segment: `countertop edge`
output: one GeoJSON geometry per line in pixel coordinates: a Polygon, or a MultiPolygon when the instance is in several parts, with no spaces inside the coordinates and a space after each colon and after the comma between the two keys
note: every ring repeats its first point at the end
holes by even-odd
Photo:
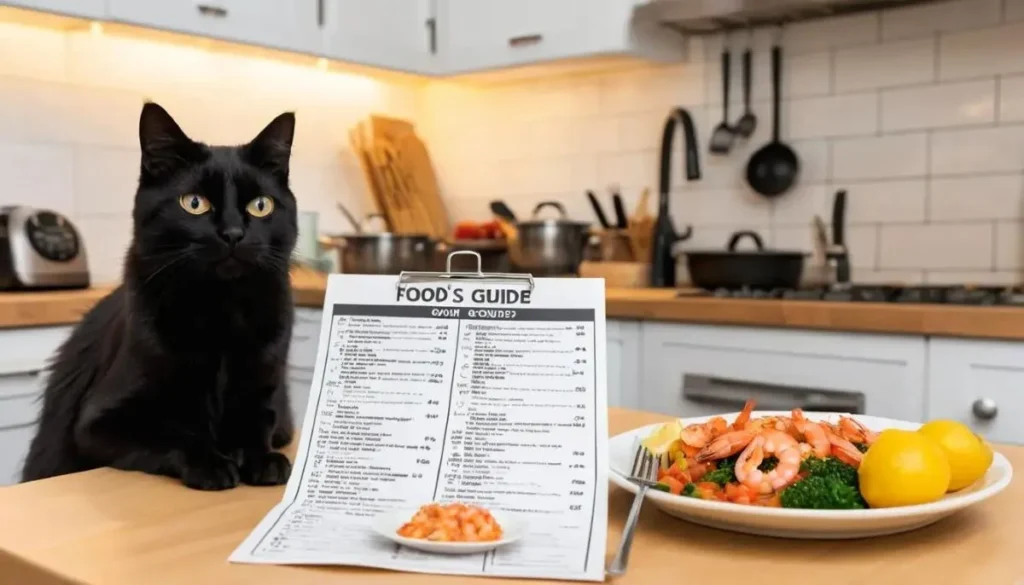
{"type": "MultiPolygon", "coordinates": [[[[681,296],[673,289],[610,289],[606,290],[606,318],[656,322],[777,328],[884,335],[930,336],[998,340],[1024,340],[1024,308],[941,305],[751,299],[725,299],[703,296],[681,296]]],[[[104,285],[84,290],[4,293],[0,295],[0,329],[76,324],[92,306],[113,289],[115,285],[104,285]]],[[[316,309],[323,306],[327,278],[321,274],[293,273],[293,301],[299,307],[316,309]]]]}

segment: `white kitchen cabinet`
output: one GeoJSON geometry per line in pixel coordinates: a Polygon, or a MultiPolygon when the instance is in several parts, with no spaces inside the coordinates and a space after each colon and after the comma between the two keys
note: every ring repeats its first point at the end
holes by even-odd
{"type": "Polygon", "coordinates": [[[20,472],[31,441],[34,436],[46,380],[46,365],[60,345],[71,333],[72,327],[40,327],[0,330],[0,486],[20,482],[20,472]]]}
{"type": "Polygon", "coordinates": [[[633,22],[632,15],[636,0],[459,0],[439,0],[437,17],[440,68],[446,75],[590,56],[636,56],[665,61],[678,60],[685,56],[683,37],[662,27],[633,22]]]}
{"type": "Polygon", "coordinates": [[[924,415],[925,338],[921,337],[823,332],[800,330],[655,323],[647,322],[642,328],[640,404],[641,409],[678,416],[701,416],[739,410],[747,398],[757,399],[759,410],[790,409],[798,405],[806,410],[863,412],[867,414],[919,421],[924,415]]]}
{"type": "Polygon", "coordinates": [[[927,414],[929,419],[941,418],[959,420],[971,426],[975,431],[993,442],[1024,444],[1024,427],[1020,424],[1024,413],[1024,342],[997,341],[946,338],[930,338],[928,345],[928,373],[927,414]]]}
{"type": "Polygon", "coordinates": [[[296,427],[302,426],[314,373],[322,313],[321,309],[300,307],[295,309],[295,317],[288,359],[288,378],[290,403],[296,427]]]}
{"type": "Polygon", "coordinates": [[[161,29],[301,53],[320,54],[323,48],[323,32],[322,28],[323,6],[317,0],[107,0],[107,17],[111,20],[161,29]]]}
{"type": "Polygon", "coordinates": [[[105,16],[105,6],[106,0],[2,0],[0,5],[6,5],[77,17],[101,19],[105,16]]]}
{"type": "Polygon", "coordinates": [[[435,21],[430,0],[324,0],[324,53],[327,58],[353,63],[420,74],[432,74],[435,70],[436,34],[435,21]]]}
{"type": "Polygon", "coordinates": [[[641,323],[637,321],[617,320],[607,320],[606,325],[607,392],[608,398],[608,406],[634,409],[639,408],[639,379],[641,323]]]}

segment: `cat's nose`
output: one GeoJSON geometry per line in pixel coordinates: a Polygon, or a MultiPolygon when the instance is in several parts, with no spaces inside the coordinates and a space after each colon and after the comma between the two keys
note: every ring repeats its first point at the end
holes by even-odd
{"type": "Polygon", "coordinates": [[[234,246],[242,239],[244,232],[242,228],[238,227],[230,227],[221,231],[221,236],[229,245],[234,246]]]}

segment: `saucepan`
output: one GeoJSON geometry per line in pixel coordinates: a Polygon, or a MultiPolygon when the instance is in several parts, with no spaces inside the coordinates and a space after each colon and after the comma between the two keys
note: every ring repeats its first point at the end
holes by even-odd
{"type": "MultiPolygon", "coordinates": [[[[368,233],[360,226],[356,226],[358,233],[328,235],[320,238],[321,245],[338,251],[338,257],[340,272],[352,274],[398,274],[404,271],[427,271],[434,268],[437,249],[442,243],[427,235],[418,234],[368,233]]],[[[369,214],[367,220],[382,216],[378,214],[369,214]]]]}
{"type": "Polygon", "coordinates": [[[546,275],[550,276],[576,274],[584,256],[584,250],[589,238],[590,223],[566,220],[566,210],[559,202],[546,201],[536,204],[530,221],[520,221],[515,224],[515,236],[509,240],[508,250],[511,261],[516,269],[538,276],[546,275]],[[559,214],[559,218],[538,219],[539,212],[545,208],[554,208],[559,214]]]}

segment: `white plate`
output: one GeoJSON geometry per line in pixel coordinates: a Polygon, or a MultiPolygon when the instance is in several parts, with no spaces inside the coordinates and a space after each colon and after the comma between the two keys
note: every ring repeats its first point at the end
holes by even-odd
{"type": "Polygon", "coordinates": [[[486,552],[505,545],[510,544],[522,538],[525,531],[525,522],[513,516],[491,511],[492,515],[502,528],[504,537],[499,541],[479,542],[440,542],[402,537],[396,533],[400,527],[411,519],[418,509],[401,509],[379,515],[373,521],[372,525],[375,532],[384,537],[400,545],[430,553],[449,554],[472,554],[486,552]]]}
{"type": "MultiPolygon", "coordinates": [[[[880,509],[850,510],[808,510],[758,507],[679,496],[656,490],[648,490],[647,500],[665,513],[700,525],[749,534],[789,538],[814,539],[850,539],[900,533],[926,526],[967,507],[992,497],[1007,487],[1012,479],[1012,468],[1008,460],[997,451],[986,475],[974,485],[929,504],[880,509]]],[[[627,480],[638,441],[647,436],[659,425],[649,425],[610,438],[610,479],[613,484],[635,494],[638,488],[627,480]]],[[[921,424],[857,414],[856,419],[876,432],[888,428],[916,430],[921,424]]],[[[838,420],[839,414],[806,412],[806,418],[813,420],[838,420]]],[[[788,412],[760,411],[751,416],[788,415],[788,412]]],[[[681,419],[684,425],[705,421],[712,417],[681,419]]],[[[731,421],[737,414],[721,415],[731,421]]]]}

